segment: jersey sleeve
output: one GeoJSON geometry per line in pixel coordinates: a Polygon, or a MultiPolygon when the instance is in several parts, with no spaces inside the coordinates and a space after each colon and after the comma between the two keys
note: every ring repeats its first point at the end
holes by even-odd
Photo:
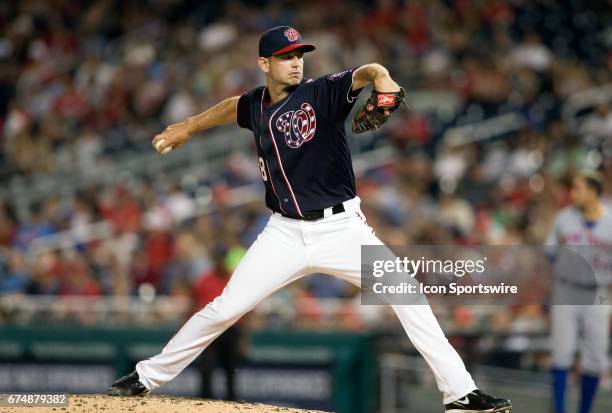
{"type": "Polygon", "coordinates": [[[237,123],[240,127],[248,129],[252,131],[253,130],[252,119],[254,108],[255,96],[259,88],[256,88],[251,90],[240,96],[237,106],[237,123]]]}
{"type": "Polygon", "coordinates": [[[553,225],[544,243],[544,251],[547,257],[552,261],[554,261],[559,247],[561,243],[559,233],[560,225],[559,221],[560,215],[557,215],[554,220],[553,225]]]}
{"type": "Polygon", "coordinates": [[[559,240],[559,236],[558,232],[559,228],[559,216],[557,216],[554,220],[553,225],[549,232],[545,242],[545,245],[555,245],[553,246],[559,245],[560,241],[559,240]]]}
{"type": "Polygon", "coordinates": [[[326,116],[328,116],[331,120],[344,121],[350,112],[358,97],[361,89],[352,91],[352,80],[353,74],[357,67],[345,71],[333,74],[323,76],[315,80],[315,96],[317,107],[321,108],[326,116]]]}

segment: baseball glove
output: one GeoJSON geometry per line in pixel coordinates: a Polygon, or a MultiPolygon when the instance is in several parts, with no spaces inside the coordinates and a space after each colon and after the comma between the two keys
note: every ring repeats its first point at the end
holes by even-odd
{"type": "Polygon", "coordinates": [[[378,130],[387,120],[391,113],[397,109],[403,101],[405,105],[405,93],[402,87],[399,92],[392,92],[384,93],[373,90],[365,105],[356,113],[352,121],[352,129],[353,133],[357,134],[373,130],[378,130]]]}

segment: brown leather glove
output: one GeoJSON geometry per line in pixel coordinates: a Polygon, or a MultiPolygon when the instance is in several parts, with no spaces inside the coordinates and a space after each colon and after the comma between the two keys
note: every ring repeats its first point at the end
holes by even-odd
{"type": "Polygon", "coordinates": [[[378,130],[387,120],[391,113],[397,109],[403,101],[405,105],[405,92],[401,87],[399,92],[379,92],[373,90],[365,105],[356,113],[352,121],[352,129],[353,133],[357,134],[373,130],[378,130]]]}

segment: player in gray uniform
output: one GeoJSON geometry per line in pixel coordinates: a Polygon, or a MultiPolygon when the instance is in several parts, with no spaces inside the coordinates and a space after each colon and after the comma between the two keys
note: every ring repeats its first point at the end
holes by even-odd
{"type": "Polygon", "coordinates": [[[565,395],[568,369],[573,365],[575,353],[580,343],[581,365],[581,397],[579,413],[589,413],[596,392],[600,375],[606,368],[608,360],[609,330],[608,289],[610,284],[612,235],[612,215],[599,200],[603,192],[602,177],[597,172],[587,171],[574,178],[571,195],[573,205],[562,210],[554,220],[554,224],[546,241],[548,251],[553,253],[553,260],[556,260],[554,294],[555,300],[551,310],[552,325],[553,385],[553,395],[556,413],[566,413],[565,395]],[[578,253],[590,267],[588,271],[578,270],[579,264],[574,258],[570,264],[558,265],[563,255],[567,256],[578,253]],[[586,297],[585,305],[573,305],[579,296],[586,297]]]}

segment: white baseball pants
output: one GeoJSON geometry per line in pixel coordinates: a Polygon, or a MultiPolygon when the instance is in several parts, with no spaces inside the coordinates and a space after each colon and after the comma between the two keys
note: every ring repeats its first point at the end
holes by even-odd
{"type": "MultiPolygon", "coordinates": [[[[158,355],[138,363],[136,369],[142,382],[148,389],[153,390],[174,378],[196,358],[213,340],[266,297],[294,281],[310,273],[324,273],[340,277],[358,286],[361,284],[361,245],[383,245],[367,224],[359,206],[361,200],[357,197],[344,203],[346,211],[312,222],[289,219],[273,213],[266,226],[238,265],[222,294],[188,320],[158,355]]],[[[443,403],[451,403],[477,388],[460,357],[447,340],[429,306],[425,304],[393,306],[409,338],[433,371],[439,390],[443,393],[443,403]]]]}

